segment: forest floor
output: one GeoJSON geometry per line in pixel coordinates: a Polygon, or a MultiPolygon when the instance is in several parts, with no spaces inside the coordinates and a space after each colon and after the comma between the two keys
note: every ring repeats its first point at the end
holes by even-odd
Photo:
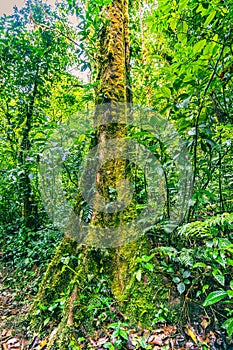
{"type": "Polygon", "coordinates": [[[7,350],[16,350],[27,349],[28,345],[28,342],[25,330],[24,328],[16,329],[18,328],[19,320],[25,316],[26,316],[29,309],[30,301],[30,296],[17,287],[14,283],[12,285],[12,279],[15,277],[14,272],[7,269],[0,263],[0,329],[0,349],[7,350]]]}
{"type": "MultiPolygon", "coordinates": [[[[181,325],[174,325],[158,324],[158,328],[150,330],[138,328],[139,329],[132,329],[121,324],[121,330],[125,331],[124,336],[119,347],[112,347],[112,349],[126,349],[130,350],[137,349],[168,350],[173,349],[184,350],[188,349],[193,350],[203,349],[204,350],[233,350],[233,341],[229,339],[223,331],[211,325],[207,316],[199,314],[194,316],[194,320],[188,320],[181,325]]],[[[30,307],[33,297],[33,292],[30,294],[30,288],[22,289],[14,283],[14,278],[17,282],[14,269],[9,270],[0,263],[0,348],[3,350],[40,350],[45,349],[50,337],[56,333],[56,329],[55,325],[52,332],[42,337],[38,334],[31,334],[27,324],[23,321],[30,307]]],[[[85,349],[96,349],[100,350],[108,348],[114,343],[114,329],[108,327],[104,329],[98,329],[91,337],[88,335],[78,340],[79,347],[85,349]]],[[[66,350],[73,348],[68,346],[66,350]]]]}

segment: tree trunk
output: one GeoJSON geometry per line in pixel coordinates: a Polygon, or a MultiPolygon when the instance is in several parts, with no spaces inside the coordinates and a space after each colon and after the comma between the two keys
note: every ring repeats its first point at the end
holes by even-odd
{"type": "Polygon", "coordinates": [[[22,140],[20,146],[19,158],[20,168],[24,170],[20,176],[20,184],[22,203],[22,216],[23,222],[25,226],[31,229],[35,229],[38,225],[37,218],[37,205],[35,202],[32,190],[31,182],[29,174],[30,172],[30,166],[29,168],[27,157],[30,157],[29,153],[31,148],[30,136],[30,132],[32,127],[32,122],[33,110],[36,96],[37,92],[37,81],[36,83],[37,75],[32,89],[32,93],[29,105],[26,112],[26,118],[25,127],[24,127],[22,140]]]}
{"type": "MultiPolygon", "coordinates": [[[[102,249],[86,247],[78,244],[66,235],[60,244],[55,255],[46,272],[31,312],[32,325],[36,327],[50,321],[57,322],[57,328],[49,342],[47,349],[67,349],[69,344],[75,344],[78,337],[88,338],[97,328],[120,319],[132,326],[150,327],[161,303],[168,298],[169,288],[164,287],[166,282],[159,273],[143,267],[140,258],[150,255],[150,242],[146,236],[122,246],[102,249]],[[61,313],[60,304],[65,305],[61,313]],[[103,303],[103,299],[108,300],[107,305],[103,303]]],[[[98,114],[98,105],[95,114],[97,130],[96,139],[97,143],[102,145],[110,139],[120,139],[126,135],[127,115],[127,103],[132,101],[130,85],[129,64],[128,0],[114,0],[109,6],[103,9],[103,14],[108,20],[108,25],[102,29],[99,42],[99,62],[98,73],[99,85],[96,97],[96,104],[106,104],[106,114],[98,114]],[[120,101],[123,108],[118,114],[115,108],[120,101]]],[[[96,185],[104,198],[109,197],[108,188],[115,188],[120,181],[124,180],[127,172],[125,159],[117,159],[109,162],[103,171],[96,173],[96,185]]],[[[99,203],[98,198],[94,198],[94,209],[91,224],[101,228],[114,227],[114,223],[119,226],[124,220],[122,212],[99,212],[98,207],[99,203]]],[[[100,158],[105,156],[103,147],[97,146],[100,158]]],[[[154,258],[155,268],[157,262],[154,258]]]]}

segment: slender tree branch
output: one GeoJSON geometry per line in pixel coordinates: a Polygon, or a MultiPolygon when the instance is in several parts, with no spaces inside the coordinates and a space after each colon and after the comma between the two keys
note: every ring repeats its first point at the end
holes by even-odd
{"type": "Polygon", "coordinates": [[[57,28],[51,28],[51,27],[41,23],[36,22],[33,17],[31,17],[31,21],[37,26],[45,29],[48,30],[57,32],[59,35],[64,37],[77,46],[79,46],[79,44],[68,35],[64,33],[60,30],[57,28]]]}

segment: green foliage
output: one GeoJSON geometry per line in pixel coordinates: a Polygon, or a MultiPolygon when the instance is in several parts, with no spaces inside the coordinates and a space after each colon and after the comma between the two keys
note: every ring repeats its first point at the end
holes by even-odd
{"type": "MultiPolygon", "coordinates": [[[[230,307],[228,306],[233,305],[232,296],[233,298],[233,290],[232,286],[233,284],[233,280],[231,280],[230,285],[231,289],[225,290],[220,290],[212,292],[207,296],[203,304],[205,306],[210,306],[215,304],[224,299],[229,298],[228,302],[227,300],[228,307],[226,308],[225,309],[227,316],[231,316],[233,314],[233,310],[228,308],[230,307]]],[[[233,333],[233,317],[229,317],[222,325],[222,327],[226,329],[229,337],[231,337],[233,333]]]]}
{"type": "Polygon", "coordinates": [[[44,228],[42,227],[35,232],[25,227],[16,230],[10,231],[3,228],[1,229],[0,240],[0,244],[4,252],[4,254],[1,260],[1,264],[3,264],[10,270],[14,270],[14,274],[6,280],[7,285],[15,286],[16,282],[19,286],[18,289],[28,290],[33,294],[37,293],[38,277],[40,278],[41,272],[49,262],[54,253],[55,248],[61,239],[61,233],[52,227],[53,226],[44,228]]]}
{"type": "Polygon", "coordinates": [[[230,1],[219,1],[203,4],[195,0],[170,2],[166,0],[161,0],[156,7],[152,0],[146,5],[136,6],[131,10],[134,15],[134,24],[133,29],[137,40],[133,39],[133,63],[132,70],[134,93],[134,102],[150,106],[174,123],[184,138],[187,146],[191,151],[194,168],[194,181],[195,187],[189,214],[190,218],[196,217],[198,212],[206,210],[223,212],[232,210],[231,192],[232,174],[232,165],[230,161],[232,157],[232,105],[231,101],[232,91],[232,72],[231,68],[232,54],[231,47],[232,35],[232,7],[230,1]]]}
{"type": "Polygon", "coordinates": [[[195,238],[196,240],[200,237],[201,238],[205,237],[206,238],[210,237],[219,236],[220,229],[221,230],[226,231],[230,231],[233,227],[233,214],[231,213],[225,213],[221,214],[218,214],[218,215],[207,218],[203,221],[196,221],[183,225],[179,228],[178,232],[181,237],[185,237],[187,239],[191,239],[195,238]]]}
{"type": "MultiPolygon", "coordinates": [[[[175,247],[167,246],[162,246],[152,249],[155,255],[158,259],[162,259],[160,268],[168,278],[172,284],[176,285],[178,293],[194,300],[199,304],[203,303],[203,299],[205,299],[204,306],[210,306],[220,302],[219,306],[221,310],[225,310],[225,315],[232,316],[232,288],[233,284],[232,279],[232,268],[233,264],[232,255],[233,251],[232,234],[232,214],[226,213],[210,217],[203,221],[197,221],[181,226],[171,239],[178,242],[175,247]],[[223,301],[227,298],[226,307],[223,301]]],[[[230,335],[231,330],[231,321],[226,320],[224,325],[230,335]],[[229,329],[227,328],[229,323],[229,329]]]]}
{"type": "Polygon", "coordinates": [[[82,322],[86,329],[92,331],[98,327],[102,327],[107,324],[112,322],[115,319],[118,307],[117,303],[113,295],[111,294],[106,276],[102,275],[99,276],[99,279],[97,279],[92,275],[88,275],[88,284],[86,284],[80,294],[78,303],[79,305],[79,312],[78,310],[75,316],[76,323],[82,322]]]}
{"type": "Polygon", "coordinates": [[[114,330],[111,336],[111,337],[113,340],[114,349],[115,348],[120,349],[124,348],[124,343],[125,345],[128,339],[128,334],[125,328],[125,327],[129,327],[127,323],[117,322],[118,323],[113,323],[108,326],[108,327],[113,329],[114,330]]]}
{"type": "Polygon", "coordinates": [[[138,257],[136,260],[136,262],[140,265],[140,269],[139,269],[135,272],[135,276],[138,281],[140,282],[142,277],[142,272],[150,271],[152,272],[154,268],[154,264],[150,262],[153,259],[154,255],[154,254],[149,255],[151,256],[143,255],[142,257],[138,257]]]}
{"type": "MultiPolygon", "coordinates": [[[[174,232],[170,233],[161,230],[164,218],[169,216],[169,208],[176,196],[179,177],[165,148],[152,132],[130,127],[129,137],[141,144],[153,154],[169,175],[166,189],[170,196],[167,200],[164,216],[159,218],[151,218],[147,232],[151,240],[146,251],[139,252],[134,256],[132,279],[126,289],[126,297],[130,299],[129,309],[125,311],[133,323],[147,313],[152,325],[173,322],[176,318],[163,296],[170,287],[183,304],[189,299],[206,307],[207,312],[227,315],[221,322],[230,337],[233,333],[232,289],[233,256],[233,213],[232,187],[233,181],[232,115],[233,111],[232,96],[233,91],[232,42],[233,7],[230,0],[202,2],[197,0],[155,1],[131,1],[130,12],[131,56],[133,102],[159,114],[176,128],[189,151],[193,167],[193,181],[194,189],[186,222],[174,232]],[[164,277],[164,287],[155,292],[159,287],[158,275],[164,277]],[[150,301],[159,298],[156,309],[150,301]]],[[[58,125],[80,110],[88,110],[93,105],[94,91],[98,85],[97,59],[100,39],[108,20],[103,20],[103,13],[110,0],[86,1],[76,3],[72,0],[59,4],[55,10],[41,1],[27,1],[22,10],[16,10],[12,16],[1,16],[0,21],[0,121],[1,131],[0,160],[0,245],[4,254],[2,262],[7,267],[15,269],[16,277],[6,280],[12,288],[17,281],[23,289],[28,287],[25,275],[32,281],[29,287],[33,293],[37,291],[37,278],[52,256],[61,236],[50,224],[42,203],[39,188],[38,164],[47,140],[58,125]],[[86,84],[80,83],[80,79],[71,75],[74,64],[81,71],[90,73],[92,79],[86,84]],[[69,24],[67,15],[69,11],[78,17],[77,31],[69,24]]],[[[120,306],[110,289],[104,268],[109,269],[109,253],[105,251],[105,265],[98,260],[99,256],[97,251],[93,274],[90,267],[85,270],[86,285],[78,267],[86,262],[72,251],[61,252],[55,266],[59,271],[57,280],[47,293],[50,297],[49,302],[40,301],[37,317],[43,319],[43,328],[62,318],[71,286],[61,292],[59,277],[69,280],[73,275],[81,284],[74,321],[78,330],[81,324],[89,331],[108,325],[114,330],[111,341],[105,344],[105,349],[124,348],[128,338],[129,323],[122,323],[118,316],[120,306]]],[[[90,131],[90,135],[81,135],[72,149],[72,155],[64,162],[63,183],[67,198],[86,223],[90,222],[94,210],[83,199],[77,204],[77,172],[83,160],[95,142],[95,133],[90,131]]],[[[136,215],[143,209],[148,195],[147,179],[143,169],[136,169],[134,174],[136,215]]],[[[134,347],[146,348],[145,338],[139,338],[134,347]]],[[[115,188],[109,188],[109,198],[115,201],[117,193],[115,188]]],[[[80,112],[79,121],[85,119],[80,112]]],[[[75,350],[76,344],[70,344],[75,350]]]]}
{"type": "Polygon", "coordinates": [[[167,323],[167,321],[169,317],[169,313],[170,311],[165,305],[161,304],[159,309],[157,313],[153,316],[155,316],[152,322],[152,323],[156,325],[158,322],[158,324],[163,323],[167,323]]]}
{"type": "Polygon", "coordinates": [[[1,213],[6,212],[0,218],[2,224],[7,226],[16,220],[19,226],[23,224],[32,229],[36,229],[47,220],[40,198],[38,179],[38,164],[47,139],[53,130],[61,120],[65,119],[78,110],[82,106],[81,97],[82,93],[80,89],[72,86],[77,86],[78,79],[70,75],[67,71],[77,57],[76,49],[72,38],[74,30],[69,23],[66,15],[62,8],[52,10],[50,6],[39,0],[34,2],[28,1],[21,10],[16,9],[13,15],[0,17],[0,55],[1,59],[0,98],[0,105],[1,145],[0,149],[1,159],[0,185],[1,191],[0,205],[1,213]]]}

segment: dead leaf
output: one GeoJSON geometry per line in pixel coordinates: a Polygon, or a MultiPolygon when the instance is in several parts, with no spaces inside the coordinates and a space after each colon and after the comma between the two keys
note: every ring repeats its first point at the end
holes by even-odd
{"type": "Polygon", "coordinates": [[[198,343],[197,338],[195,332],[195,330],[188,324],[186,324],[186,332],[191,338],[195,343],[196,344],[198,343]]]}
{"type": "Polygon", "coordinates": [[[185,349],[188,350],[188,349],[192,349],[193,347],[193,343],[191,342],[187,342],[186,345],[185,349]]]}
{"type": "Polygon", "coordinates": [[[49,340],[45,339],[39,343],[39,345],[38,350],[40,350],[44,349],[48,342],[48,341],[49,340]]]}
{"type": "Polygon", "coordinates": [[[21,311],[19,310],[12,310],[11,313],[13,315],[15,315],[19,313],[21,311]]]}
{"type": "Polygon", "coordinates": [[[1,340],[5,340],[4,339],[12,337],[12,331],[7,329],[3,329],[1,336],[1,340]]]}
{"type": "Polygon", "coordinates": [[[3,350],[20,350],[21,348],[21,346],[19,340],[16,338],[11,338],[11,339],[4,343],[3,346],[3,350]]]}
{"type": "Polygon", "coordinates": [[[106,337],[98,339],[97,344],[99,346],[100,346],[106,343],[107,341],[108,343],[108,337],[106,337]]]}
{"type": "Polygon", "coordinates": [[[209,326],[210,322],[209,318],[205,318],[203,317],[201,324],[201,326],[205,329],[209,326]]]}
{"type": "Polygon", "coordinates": [[[131,350],[135,349],[135,347],[137,344],[134,345],[132,341],[132,339],[130,335],[129,337],[126,344],[126,348],[127,350],[131,350]]]}
{"type": "Polygon", "coordinates": [[[214,333],[212,332],[214,331],[210,331],[209,333],[209,337],[213,339],[216,339],[216,337],[214,333]]]}
{"type": "Polygon", "coordinates": [[[163,341],[161,340],[162,339],[156,336],[151,336],[148,340],[148,344],[157,345],[161,346],[163,345],[163,341]]]}

